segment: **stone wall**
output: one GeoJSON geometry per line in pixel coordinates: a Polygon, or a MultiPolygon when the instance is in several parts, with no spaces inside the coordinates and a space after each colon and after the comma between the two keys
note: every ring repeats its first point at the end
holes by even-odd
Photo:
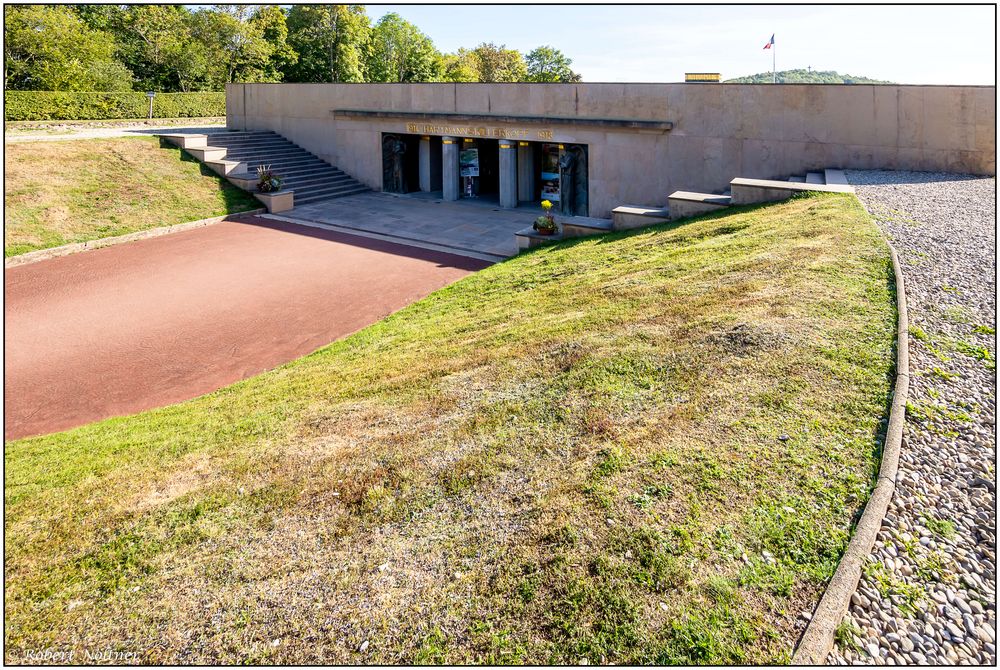
{"type": "Polygon", "coordinates": [[[232,129],[268,129],[280,133],[376,189],[381,189],[381,132],[394,132],[448,135],[447,129],[471,125],[533,141],[549,138],[556,142],[589,144],[591,216],[606,217],[619,204],[662,205],[672,190],[721,192],[733,177],[780,178],[824,168],[927,170],[995,175],[995,86],[659,84],[438,84],[227,84],[227,125],[232,129]],[[543,117],[672,121],[672,130],[547,123],[543,117]],[[334,109],[441,114],[441,121],[335,115],[334,109]],[[495,122],[475,118],[465,123],[454,118],[466,114],[540,117],[537,121],[495,122]]]}

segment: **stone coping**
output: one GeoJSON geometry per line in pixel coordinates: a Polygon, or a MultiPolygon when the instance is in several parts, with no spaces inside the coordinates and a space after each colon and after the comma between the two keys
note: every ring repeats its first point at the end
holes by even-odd
{"type": "Polygon", "coordinates": [[[627,205],[621,205],[613,209],[611,213],[628,214],[661,218],[669,217],[669,209],[661,207],[647,207],[627,205]]]}
{"type": "Polygon", "coordinates": [[[904,281],[896,250],[887,242],[892,260],[895,279],[897,308],[896,357],[896,373],[889,418],[877,482],[838,566],[793,653],[792,665],[824,665],[834,644],[835,631],[848,610],[851,596],[856,592],[866,558],[870,555],[893,495],[902,442],[909,382],[908,336],[908,317],[904,281]]]}
{"type": "Polygon", "coordinates": [[[336,116],[366,118],[398,118],[431,122],[484,123],[521,123],[547,125],[568,125],[653,130],[665,132],[673,128],[673,121],[660,121],[579,117],[563,117],[483,114],[432,113],[418,112],[348,109],[335,109],[330,111],[336,116]]]}
{"type": "Polygon", "coordinates": [[[723,207],[731,205],[731,196],[724,195],[682,191],[676,191],[668,196],[669,199],[686,201],[712,205],[716,205],[723,207]]]}
{"type": "Polygon", "coordinates": [[[563,233],[558,233],[550,235],[543,235],[539,233],[531,227],[527,227],[515,233],[516,236],[549,241],[560,241],[564,239],[563,233]]]}

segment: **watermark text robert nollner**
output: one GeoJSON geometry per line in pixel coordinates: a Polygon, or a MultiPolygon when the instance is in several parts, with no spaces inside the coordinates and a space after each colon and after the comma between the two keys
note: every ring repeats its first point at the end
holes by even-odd
{"type": "Polygon", "coordinates": [[[117,650],[109,648],[97,649],[97,650],[86,648],[81,651],[77,649],[66,649],[45,648],[41,649],[28,649],[24,651],[23,662],[54,664],[66,664],[100,662],[138,662],[138,652],[117,650]]]}

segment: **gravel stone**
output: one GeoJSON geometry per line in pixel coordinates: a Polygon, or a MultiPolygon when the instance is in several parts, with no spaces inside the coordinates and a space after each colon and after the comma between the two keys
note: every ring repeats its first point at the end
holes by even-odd
{"type": "Polygon", "coordinates": [[[878,571],[865,570],[846,617],[864,623],[864,659],[835,646],[827,661],[832,664],[887,663],[996,665],[996,473],[996,334],[996,192],[995,179],[967,175],[894,171],[846,171],[858,197],[897,251],[905,282],[910,324],[910,372],[909,401],[895,491],[869,561],[882,564],[878,571]]]}

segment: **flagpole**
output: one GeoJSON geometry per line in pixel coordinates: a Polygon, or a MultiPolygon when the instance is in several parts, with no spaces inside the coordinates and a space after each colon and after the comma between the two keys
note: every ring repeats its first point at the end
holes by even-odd
{"type": "Polygon", "coordinates": [[[771,48],[772,52],[772,83],[775,84],[776,82],[776,45],[773,40],[773,35],[771,48]]]}

